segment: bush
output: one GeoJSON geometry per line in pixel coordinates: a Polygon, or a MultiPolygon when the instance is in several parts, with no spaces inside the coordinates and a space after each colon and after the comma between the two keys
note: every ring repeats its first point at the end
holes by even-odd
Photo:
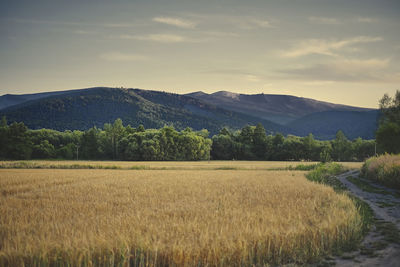
{"type": "Polygon", "coordinates": [[[311,181],[328,185],[332,186],[336,191],[343,191],[344,187],[334,176],[346,171],[345,167],[343,165],[336,163],[330,162],[332,163],[322,163],[318,164],[316,168],[312,171],[306,175],[306,178],[311,181]]]}
{"type": "Polygon", "coordinates": [[[362,167],[361,172],[362,177],[366,178],[396,189],[400,189],[400,154],[396,155],[385,154],[378,157],[373,157],[366,160],[362,167]]]}

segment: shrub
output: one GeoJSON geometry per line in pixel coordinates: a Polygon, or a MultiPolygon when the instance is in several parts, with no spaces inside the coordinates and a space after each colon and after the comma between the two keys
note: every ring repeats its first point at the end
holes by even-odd
{"type": "Polygon", "coordinates": [[[361,170],[361,174],[364,178],[372,180],[385,185],[393,188],[400,189],[400,154],[396,155],[385,154],[378,157],[373,157],[368,159],[363,165],[361,170]]]}

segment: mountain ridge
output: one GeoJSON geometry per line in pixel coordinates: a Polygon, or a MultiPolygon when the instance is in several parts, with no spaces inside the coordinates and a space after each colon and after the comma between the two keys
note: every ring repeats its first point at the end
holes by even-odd
{"type": "Polygon", "coordinates": [[[345,134],[350,138],[373,138],[376,127],[377,110],[343,105],[320,101],[312,99],[286,95],[258,94],[249,95],[234,93],[227,91],[220,91],[210,94],[199,91],[186,94],[178,94],[159,91],[134,88],[95,87],[91,88],[21,95],[13,95],[9,94],[0,96],[0,116],[5,115],[9,121],[23,121],[28,127],[36,129],[42,127],[60,130],[86,129],[94,126],[102,127],[104,123],[111,122],[117,118],[121,118],[125,123],[134,126],[142,124],[147,128],[158,128],[168,124],[180,129],[190,127],[196,130],[206,128],[213,134],[217,133],[223,126],[235,130],[249,124],[254,125],[259,122],[263,124],[269,134],[279,132],[286,134],[293,134],[303,136],[311,132],[318,138],[323,139],[333,138],[338,130],[345,129],[345,134]]]}
{"type": "Polygon", "coordinates": [[[213,105],[204,103],[200,100],[183,95],[147,90],[118,88],[98,87],[69,92],[45,97],[20,103],[0,110],[0,115],[5,115],[10,121],[22,121],[29,127],[34,129],[41,128],[51,128],[59,130],[74,129],[84,130],[93,126],[102,127],[104,123],[109,123],[120,117],[126,123],[135,126],[142,124],[147,128],[158,128],[168,124],[180,129],[191,127],[197,130],[205,128],[214,134],[222,127],[239,128],[249,124],[260,122],[271,131],[286,131],[285,127],[271,122],[239,113],[222,109],[213,105]]]}

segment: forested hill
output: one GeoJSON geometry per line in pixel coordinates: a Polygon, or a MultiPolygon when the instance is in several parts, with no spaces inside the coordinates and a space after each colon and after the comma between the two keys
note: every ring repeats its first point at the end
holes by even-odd
{"type": "Polygon", "coordinates": [[[237,129],[249,124],[256,125],[259,121],[268,131],[288,133],[288,129],[284,126],[244,114],[226,110],[187,96],[163,92],[135,89],[109,88],[100,87],[81,90],[60,92],[20,103],[20,104],[10,106],[0,111],[0,116],[6,116],[8,121],[24,122],[31,129],[49,128],[59,130],[85,130],[94,126],[100,127],[119,118],[123,120],[125,124],[129,124],[135,127],[141,124],[146,128],[159,128],[169,124],[179,130],[190,127],[196,130],[207,129],[214,135],[223,127],[237,129]]]}
{"type": "Polygon", "coordinates": [[[338,130],[342,130],[347,137],[351,139],[359,137],[366,139],[373,139],[377,125],[377,110],[340,105],[299,97],[283,95],[269,95],[265,94],[247,95],[222,91],[211,94],[200,92],[183,95],[151,90],[98,87],[85,89],[21,95],[6,95],[0,96],[0,116],[6,116],[9,122],[23,122],[31,129],[49,128],[59,130],[85,130],[94,126],[99,127],[120,117],[126,125],[137,127],[140,123],[146,128],[159,128],[165,125],[174,126],[178,131],[190,126],[195,130],[208,129],[212,135],[218,133],[224,126],[234,130],[242,128],[246,125],[255,125],[260,122],[264,126],[268,133],[277,132],[302,136],[312,133],[316,138],[325,140],[334,138],[338,130]]]}
{"type": "Polygon", "coordinates": [[[255,94],[251,95],[234,93],[225,91],[221,91],[209,94],[202,92],[196,92],[188,94],[187,95],[229,110],[234,110],[234,111],[252,115],[281,124],[286,124],[294,121],[302,117],[310,114],[328,111],[355,111],[362,112],[371,111],[371,109],[362,108],[319,101],[312,99],[287,95],[265,94],[255,94]]]}

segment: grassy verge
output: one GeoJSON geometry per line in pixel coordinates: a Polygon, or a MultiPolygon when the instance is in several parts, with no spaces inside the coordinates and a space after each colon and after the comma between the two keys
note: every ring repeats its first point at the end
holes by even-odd
{"type": "Polygon", "coordinates": [[[351,241],[340,246],[338,246],[336,253],[340,255],[342,251],[346,251],[356,249],[359,245],[364,236],[368,233],[370,229],[374,222],[374,215],[372,210],[369,205],[354,196],[349,194],[346,187],[334,176],[342,173],[347,170],[345,167],[337,163],[327,163],[323,164],[320,164],[312,171],[306,175],[306,178],[311,181],[331,186],[337,193],[341,194],[345,194],[352,199],[355,206],[356,206],[361,217],[361,223],[359,231],[351,241]]]}
{"type": "Polygon", "coordinates": [[[112,165],[108,164],[102,164],[102,162],[87,162],[67,163],[60,161],[51,162],[51,161],[42,162],[34,161],[9,161],[1,162],[0,160],[0,169],[99,169],[142,170],[257,170],[280,171],[294,170],[297,171],[309,171],[316,168],[321,164],[306,164],[290,165],[286,167],[270,167],[268,163],[261,167],[238,165],[239,166],[231,165],[222,165],[198,166],[189,164],[188,166],[181,165],[171,166],[159,166],[157,162],[153,165],[129,165],[129,162],[124,162],[124,164],[119,164],[117,163],[112,165]]]}
{"type": "Polygon", "coordinates": [[[392,195],[398,198],[400,197],[400,194],[388,191],[385,190],[371,185],[371,184],[358,178],[356,178],[351,176],[346,178],[352,183],[358,187],[362,190],[366,192],[378,194],[387,195],[392,195]]]}
{"type": "Polygon", "coordinates": [[[392,155],[387,154],[377,157],[369,158],[364,164],[361,169],[361,174],[364,178],[369,179],[375,181],[392,188],[396,189],[400,189],[400,155],[392,155]]]}

